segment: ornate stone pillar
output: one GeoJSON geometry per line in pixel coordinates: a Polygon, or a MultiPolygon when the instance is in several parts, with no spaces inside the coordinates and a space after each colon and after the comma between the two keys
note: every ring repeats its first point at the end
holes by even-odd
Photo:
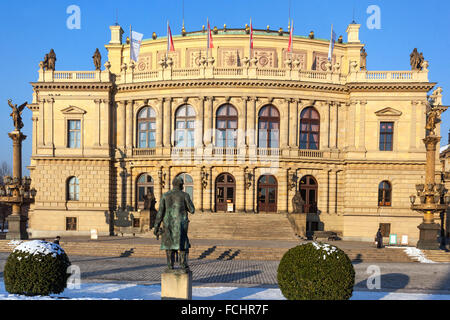
{"type": "Polygon", "coordinates": [[[298,112],[297,114],[296,106],[297,104],[295,99],[290,98],[287,100],[288,106],[289,117],[288,128],[288,146],[291,148],[295,148],[296,138],[296,119],[298,112]]]}
{"type": "Polygon", "coordinates": [[[127,102],[126,111],[126,147],[127,151],[131,151],[133,146],[133,121],[133,114],[134,102],[135,101],[131,100],[127,102]]]}
{"type": "Polygon", "coordinates": [[[125,152],[126,142],[125,138],[126,130],[126,101],[119,101],[117,102],[118,106],[117,115],[118,115],[117,119],[118,121],[117,134],[118,148],[123,152],[125,152]]]}
{"type": "Polygon", "coordinates": [[[163,129],[164,122],[163,124],[164,114],[163,106],[164,102],[164,98],[163,98],[156,100],[157,110],[157,116],[155,121],[156,127],[155,139],[156,139],[155,143],[157,148],[161,148],[163,144],[162,142],[163,140],[163,129]]]}
{"type": "Polygon", "coordinates": [[[102,124],[103,124],[101,110],[101,104],[102,100],[100,99],[94,99],[94,103],[96,104],[96,108],[95,112],[96,118],[96,125],[94,125],[93,132],[93,146],[96,147],[100,147],[100,139],[102,124]]]}
{"type": "Polygon", "coordinates": [[[355,119],[356,107],[356,103],[355,101],[351,101],[347,106],[347,117],[348,115],[347,122],[347,126],[348,130],[345,131],[348,132],[347,147],[348,151],[354,151],[356,147],[355,146],[355,119]]]}
{"type": "Polygon", "coordinates": [[[282,111],[284,112],[280,112],[280,115],[284,114],[284,116],[281,116],[280,123],[280,147],[281,149],[285,149],[288,147],[289,141],[289,103],[288,99],[279,99],[280,105],[280,109],[284,110],[282,111]]]}
{"type": "Polygon", "coordinates": [[[337,138],[338,136],[337,131],[338,125],[338,121],[337,114],[338,116],[337,107],[338,109],[337,104],[336,102],[331,102],[329,103],[330,115],[330,143],[329,147],[334,150],[337,149],[337,138]]]}
{"type": "Polygon", "coordinates": [[[247,133],[248,139],[248,143],[250,148],[256,148],[256,120],[257,122],[256,115],[256,106],[257,98],[255,97],[251,97],[250,99],[250,103],[248,106],[248,114],[247,121],[248,135],[247,133]]]}
{"type": "Polygon", "coordinates": [[[45,100],[49,103],[49,107],[47,111],[48,113],[47,117],[48,116],[47,120],[49,125],[49,129],[46,133],[46,140],[45,145],[51,147],[54,151],[54,102],[54,98],[50,98],[45,100]]]}
{"type": "Polygon", "coordinates": [[[197,98],[199,114],[196,116],[195,127],[195,147],[198,148],[203,148],[204,146],[203,138],[204,134],[204,99],[203,97],[199,97],[197,98]]]}
{"type": "Polygon", "coordinates": [[[413,152],[417,150],[416,145],[416,138],[417,114],[417,106],[419,102],[417,101],[411,101],[411,109],[410,128],[410,152],[413,152]]]}
{"type": "Polygon", "coordinates": [[[170,148],[172,145],[171,140],[172,142],[172,111],[171,109],[172,99],[170,98],[166,99],[162,99],[161,105],[162,103],[163,117],[163,135],[161,143],[166,148],[170,148]]]}
{"type": "Polygon", "coordinates": [[[45,99],[41,99],[43,100],[40,100],[39,112],[38,123],[39,127],[38,134],[38,143],[39,147],[41,147],[45,146],[45,137],[44,139],[45,131],[45,112],[44,114],[45,108],[45,104],[46,100],[45,99]]]}
{"type": "Polygon", "coordinates": [[[203,144],[204,146],[208,146],[211,144],[212,140],[212,118],[213,120],[212,109],[213,97],[203,97],[202,106],[203,104],[204,112],[204,125],[203,140],[203,144]]]}
{"type": "Polygon", "coordinates": [[[110,143],[109,139],[110,133],[111,120],[110,117],[110,101],[106,99],[102,99],[104,100],[101,100],[101,116],[102,116],[101,120],[100,141],[100,145],[103,147],[107,147],[110,143]]]}
{"type": "Polygon", "coordinates": [[[367,151],[365,147],[365,118],[367,101],[362,100],[364,101],[359,101],[359,134],[358,147],[358,151],[365,152],[367,151]]]}
{"type": "Polygon", "coordinates": [[[244,195],[246,190],[245,185],[245,178],[243,174],[237,174],[236,176],[235,174],[236,184],[236,196],[235,211],[238,212],[244,212],[245,205],[244,200],[245,202],[245,198],[244,195]]]}

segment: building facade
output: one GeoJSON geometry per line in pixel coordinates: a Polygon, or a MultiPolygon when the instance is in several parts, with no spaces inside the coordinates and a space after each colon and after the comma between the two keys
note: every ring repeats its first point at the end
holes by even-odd
{"type": "Polygon", "coordinates": [[[123,32],[120,26],[111,26],[111,41],[107,44],[108,58],[103,71],[56,71],[40,69],[38,81],[33,82],[33,103],[28,106],[33,112],[33,148],[30,170],[34,185],[38,191],[35,203],[30,210],[29,230],[33,236],[87,234],[94,228],[101,234],[113,234],[119,225],[138,224],[146,193],[153,192],[157,200],[170,188],[174,177],[181,176],[199,214],[222,212],[241,214],[285,214],[293,211],[292,199],[298,189],[305,201],[305,210],[318,213],[325,229],[336,232],[346,239],[372,241],[380,224],[386,232],[409,236],[411,242],[417,241],[422,216],[410,210],[409,196],[415,192],[415,184],[423,181],[425,166],[425,148],[423,143],[429,92],[436,85],[428,80],[427,64],[419,71],[367,71],[361,50],[364,46],[359,39],[359,24],[350,24],[347,29],[347,42],[336,42],[331,63],[328,57],[329,40],[294,36],[292,52],[287,52],[288,34],[280,31],[254,30],[254,48],[250,54],[248,29],[223,29],[214,31],[214,48],[206,51],[206,31],[193,32],[174,37],[175,52],[166,52],[168,39],[155,36],[142,42],[138,62],[130,61],[130,45],[122,42],[123,32]]]}

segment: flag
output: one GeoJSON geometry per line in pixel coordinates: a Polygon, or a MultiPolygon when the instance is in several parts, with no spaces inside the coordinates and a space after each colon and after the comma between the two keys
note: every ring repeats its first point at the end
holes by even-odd
{"type": "Polygon", "coordinates": [[[329,49],[328,55],[328,59],[331,63],[332,57],[332,55],[336,39],[336,34],[333,30],[333,26],[332,24],[331,31],[331,37],[329,49]]]}
{"type": "Polygon", "coordinates": [[[250,20],[250,45],[249,43],[250,47],[250,57],[251,59],[251,55],[253,47],[253,31],[251,19],[250,20]]]}
{"type": "Polygon", "coordinates": [[[209,22],[209,20],[207,20],[208,35],[207,42],[207,49],[209,49],[214,48],[213,43],[212,33],[211,30],[209,22]]]}
{"type": "Polygon", "coordinates": [[[168,21],[167,26],[167,52],[174,52],[175,50],[172,36],[170,27],[168,21]]]}
{"type": "Polygon", "coordinates": [[[289,42],[287,52],[292,52],[293,46],[293,34],[294,24],[292,20],[292,26],[291,24],[290,31],[289,42]]]}
{"type": "Polygon", "coordinates": [[[133,31],[131,31],[130,48],[130,59],[135,61],[136,63],[138,60],[139,54],[142,41],[143,37],[143,34],[133,31]]]}

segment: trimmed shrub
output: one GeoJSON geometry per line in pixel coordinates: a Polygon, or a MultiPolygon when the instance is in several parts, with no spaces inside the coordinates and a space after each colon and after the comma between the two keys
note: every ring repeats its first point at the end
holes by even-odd
{"type": "Polygon", "coordinates": [[[40,295],[45,296],[52,294],[58,294],[64,291],[66,287],[68,276],[67,269],[71,264],[64,250],[57,244],[39,240],[35,240],[20,243],[8,257],[4,269],[4,277],[5,289],[11,294],[18,294],[30,296],[40,295]]]}
{"type": "Polygon", "coordinates": [[[277,273],[278,284],[283,295],[289,300],[347,300],[351,298],[355,279],[355,272],[351,261],[345,252],[336,247],[326,244],[313,242],[297,246],[286,252],[280,262],[277,273]]]}

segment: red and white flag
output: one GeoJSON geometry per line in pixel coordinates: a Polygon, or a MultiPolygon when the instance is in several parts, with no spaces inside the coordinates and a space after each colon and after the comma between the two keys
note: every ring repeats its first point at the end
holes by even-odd
{"type": "Polygon", "coordinates": [[[294,24],[292,20],[292,24],[290,29],[289,42],[287,52],[292,52],[293,46],[293,36],[294,24]]]}
{"type": "Polygon", "coordinates": [[[209,20],[207,20],[208,35],[207,42],[207,49],[209,49],[214,48],[213,43],[212,33],[211,30],[209,22],[209,20]]]}
{"type": "Polygon", "coordinates": [[[175,50],[172,36],[170,27],[168,21],[167,26],[167,52],[174,52],[175,50]]]}

